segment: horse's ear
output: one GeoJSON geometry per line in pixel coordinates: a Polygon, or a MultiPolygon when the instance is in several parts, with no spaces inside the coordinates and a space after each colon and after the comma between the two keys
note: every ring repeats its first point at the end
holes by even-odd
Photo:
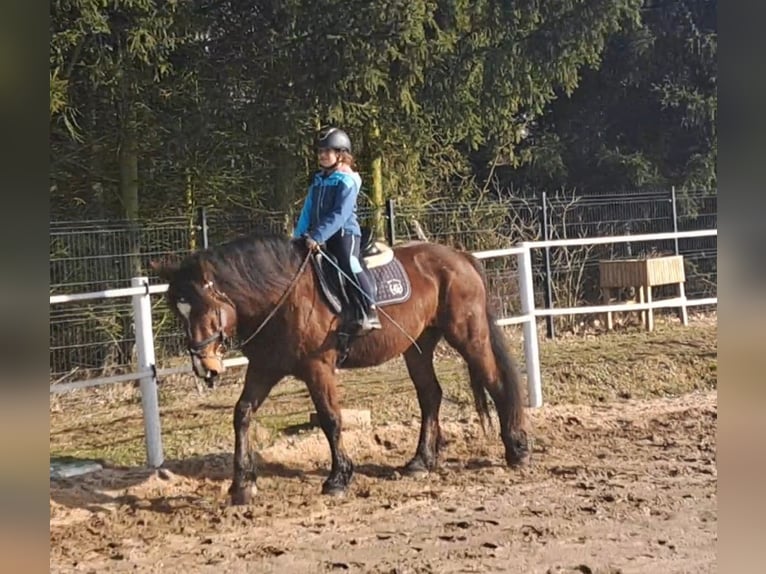
{"type": "Polygon", "coordinates": [[[176,261],[169,258],[162,259],[154,259],[149,262],[150,269],[156,273],[161,280],[168,282],[170,281],[179,268],[179,263],[176,261]]]}

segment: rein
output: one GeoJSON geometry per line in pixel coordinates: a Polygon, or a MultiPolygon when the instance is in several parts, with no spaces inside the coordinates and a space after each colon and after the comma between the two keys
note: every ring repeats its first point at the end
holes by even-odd
{"type": "Polygon", "coordinates": [[[305,269],[311,256],[311,252],[309,251],[303,261],[287,289],[276,304],[274,308],[254,332],[245,339],[239,346],[240,350],[257,335],[273,317],[281,306],[285,301],[297,282],[298,279],[305,269]]]}

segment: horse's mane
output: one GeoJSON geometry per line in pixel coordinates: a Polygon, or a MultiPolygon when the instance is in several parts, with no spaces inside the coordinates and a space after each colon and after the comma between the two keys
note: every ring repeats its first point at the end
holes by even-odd
{"type": "Polygon", "coordinates": [[[213,272],[215,284],[232,299],[273,294],[281,295],[289,286],[302,260],[299,250],[293,242],[286,235],[264,234],[251,234],[195,253],[187,263],[199,269],[206,267],[213,272]]]}

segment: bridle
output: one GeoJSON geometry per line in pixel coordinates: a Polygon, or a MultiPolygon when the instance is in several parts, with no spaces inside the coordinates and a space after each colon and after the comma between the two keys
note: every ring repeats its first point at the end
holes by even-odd
{"type": "MultiPolygon", "coordinates": [[[[212,356],[220,357],[225,351],[226,343],[229,339],[223,328],[223,321],[222,306],[218,305],[215,310],[218,325],[218,329],[211,335],[201,341],[193,341],[189,332],[187,349],[191,356],[195,356],[200,359],[208,358],[212,356]],[[220,346],[214,356],[202,351],[214,342],[220,342],[220,346]]],[[[205,289],[211,289],[215,299],[228,304],[235,310],[234,305],[230,298],[224,293],[213,287],[212,281],[207,281],[204,286],[205,289]]]]}
{"type": "MultiPolygon", "coordinates": [[[[197,342],[192,341],[189,335],[187,349],[192,357],[196,356],[200,359],[207,358],[211,356],[201,351],[214,342],[221,341],[215,357],[220,359],[225,351],[226,343],[229,338],[223,328],[222,306],[217,306],[216,313],[219,327],[213,334],[201,341],[197,342]]],[[[305,269],[311,256],[310,250],[304,258],[301,265],[292,280],[289,286],[271,311],[255,331],[248,336],[239,346],[240,350],[255,337],[266,325],[285,301],[297,282],[298,279],[305,269]]],[[[210,289],[215,299],[231,306],[236,311],[235,305],[227,295],[214,287],[212,281],[207,281],[204,286],[205,289],[210,289]]]]}

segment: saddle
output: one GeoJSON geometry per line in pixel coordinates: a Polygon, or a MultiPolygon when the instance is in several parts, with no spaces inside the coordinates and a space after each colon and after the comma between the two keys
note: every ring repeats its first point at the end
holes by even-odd
{"type": "Polygon", "coordinates": [[[393,250],[389,245],[382,241],[376,240],[369,227],[363,227],[362,231],[360,251],[362,257],[365,261],[367,268],[370,269],[388,263],[393,257],[393,250]]]}
{"type": "MultiPolygon", "coordinates": [[[[339,366],[347,357],[351,341],[358,331],[357,320],[362,317],[362,309],[359,301],[363,296],[354,285],[350,284],[341,272],[337,260],[331,253],[326,251],[311,256],[312,265],[319,284],[321,293],[333,312],[342,318],[338,333],[339,366]]],[[[394,250],[385,242],[376,239],[369,228],[364,227],[362,231],[360,252],[362,268],[375,287],[376,304],[378,308],[408,300],[411,293],[410,279],[400,261],[395,257],[394,250]]]]}

